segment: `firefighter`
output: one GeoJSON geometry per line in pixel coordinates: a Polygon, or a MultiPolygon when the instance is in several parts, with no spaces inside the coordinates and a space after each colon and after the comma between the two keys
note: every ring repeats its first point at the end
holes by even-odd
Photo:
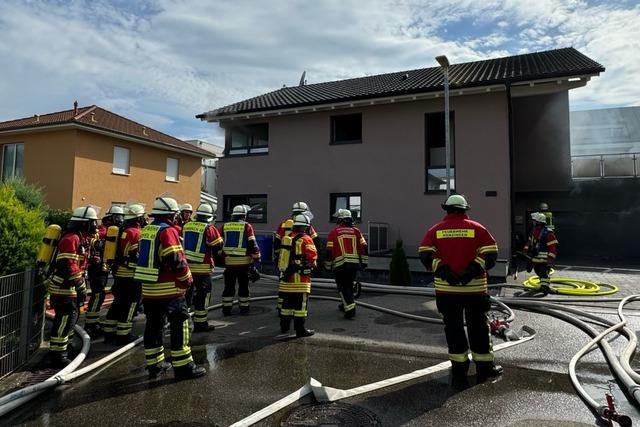
{"type": "Polygon", "coordinates": [[[182,232],[184,225],[191,221],[191,217],[193,213],[193,209],[192,205],[188,203],[183,203],[185,204],[180,205],[180,211],[178,216],[176,222],[175,226],[179,232],[182,237],[182,232]]]}
{"type": "Polygon", "coordinates": [[[193,319],[194,325],[193,333],[213,330],[214,326],[209,324],[207,320],[208,308],[212,285],[212,274],[214,266],[214,259],[222,248],[223,241],[216,227],[211,223],[214,218],[214,209],[210,204],[204,203],[197,207],[195,220],[186,224],[183,229],[183,236],[185,253],[193,276],[193,293],[194,315],[193,319]]]}
{"type": "Polygon", "coordinates": [[[238,299],[241,314],[247,314],[249,310],[249,299],[250,295],[249,286],[249,277],[250,271],[260,260],[260,252],[252,225],[247,222],[246,218],[250,208],[245,205],[238,205],[233,208],[231,220],[222,226],[223,248],[223,254],[225,266],[224,277],[225,284],[222,296],[222,308],[225,317],[231,314],[235,292],[235,283],[238,282],[238,299]]]}
{"type": "Polygon", "coordinates": [[[312,239],[307,233],[311,225],[309,217],[303,214],[294,215],[291,233],[288,237],[284,237],[279,256],[279,266],[281,273],[279,284],[279,294],[283,297],[282,307],[280,311],[280,322],[281,332],[286,334],[289,330],[292,317],[297,337],[305,337],[313,335],[315,331],[305,328],[305,321],[308,314],[308,296],[311,291],[311,272],[316,268],[317,256],[317,251],[312,239]]]}
{"type": "Polygon", "coordinates": [[[144,337],[145,356],[149,378],[156,378],[170,367],[165,361],[163,341],[163,330],[167,319],[170,327],[171,359],[175,378],[179,380],[199,377],[206,374],[206,370],[193,362],[189,341],[190,337],[188,308],[184,296],[185,291],[192,283],[192,276],[180,241],[180,237],[174,226],[179,209],[177,202],[170,197],[157,197],[151,212],[154,221],[143,229],[139,241],[138,260],[133,279],[142,282],[142,294],[146,318],[144,337]]]}
{"type": "Polygon", "coordinates": [[[547,218],[545,214],[540,212],[535,212],[530,215],[534,223],[534,227],[524,247],[523,252],[529,259],[527,270],[530,273],[532,269],[540,279],[540,289],[544,294],[548,294],[551,290],[549,273],[556,260],[558,241],[553,230],[547,224],[547,218]]]}
{"type": "MultiPolygon", "coordinates": [[[[286,236],[290,235],[292,229],[294,216],[300,214],[306,214],[313,220],[308,204],[306,202],[300,201],[293,204],[291,216],[282,220],[278,228],[274,234],[274,242],[273,240],[274,254],[276,259],[278,258],[279,250],[282,243],[282,239],[286,236]]],[[[308,234],[313,240],[317,249],[319,247],[318,234],[314,228],[310,225],[308,234]]],[[[277,302],[277,311],[279,312],[282,302],[282,297],[279,295],[277,302]]]]}
{"type": "Polygon", "coordinates": [[[356,305],[353,290],[355,278],[358,270],[363,270],[367,267],[368,259],[367,243],[359,229],[353,225],[353,220],[351,211],[347,209],[339,209],[334,215],[337,219],[337,226],[329,233],[326,246],[326,253],[324,265],[327,270],[333,270],[336,283],[342,302],[339,307],[344,313],[344,317],[349,319],[354,317],[356,312],[356,305]]]}
{"type": "Polygon", "coordinates": [[[85,330],[90,336],[95,337],[101,333],[99,321],[100,310],[105,298],[105,288],[108,280],[109,272],[104,266],[103,257],[106,237],[108,228],[113,225],[120,227],[122,224],[124,211],[121,205],[112,205],[103,218],[96,234],[92,241],[90,252],[89,264],[87,269],[89,285],[91,290],[91,296],[89,300],[88,307],[85,317],[85,330]]]}
{"type": "Polygon", "coordinates": [[[132,203],[125,207],[124,223],[122,225],[117,241],[116,258],[113,265],[114,281],[111,289],[114,299],[102,323],[105,343],[127,344],[139,338],[131,332],[133,325],[133,319],[137,313],[137,308],[141,298],[141,283],[133,279],[137,260],[141,230],[145,223],[145,208],[142,204],[132,203]]]}
{"type": "Polygon", "coordinates": [[[553,212],[549,210],[549,207],[547,203],[543,202],[539,204],[539,212],[545,215],[546,220],[546,224],[550,230],[554,230],[553,217],[553,212]]]}
{"type": "Polygon", "coordinates": [[[69,342],[73,335],[74,328],[78,318],[79,310],[86,298],[85,271],[89,254],[90,240],[97,231],[97,210],[89,205],[74,209],[69,222],[58,243],[53,273],[47,284],[51,305],[55,313],[50,340],[50,348],[51,360],[54,367],[62,368],[70,363],[67,350],[69,342]]]}
{"type": "Polygon", "coordinates": [[[457,390],[468,386],[467,374],[469,366],[468,350],[470,346],[476,367],[476,377],[478,384],[502,373],[502,367],[495,364],[489,327],[488,314],[491,304],[487,288],[487,271],[495,265],[497,258],[497,245],[495,240],[486,228],[477,222],[470,220],[466,213],[470,208],[463,196],[455,194],[448,197],[442,207],[447,213],[443,220],[436,224],[428,230],[419,247],[420,260],[427,269],[434,272],[434,279],[437,309],[443,317],[449,355],[452,365],[452,386],[457,390]],[[465,319],[469,337],[468,342],[464,329],[465,319]]]}

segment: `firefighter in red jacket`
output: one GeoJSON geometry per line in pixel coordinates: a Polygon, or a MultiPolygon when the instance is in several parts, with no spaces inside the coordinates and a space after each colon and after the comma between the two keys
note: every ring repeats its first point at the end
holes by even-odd
{"type": "Polygon", "coordinates": [[[314,331],[306,328],[305,321],[308,314],[307,304],[309,295],[311,291],[311,272],[316,268],[317,256],[317,250],[310,236],[306,233],[310,226],[310,218],[303,214],[294,215],[291,234],[283,240],[283,244],[279,255],[278,266],[281,272],[281,277],[279,283],[279,292],[283,298],[282,307],[280,311],[280,320],[281,332],[286,334],[289,330],[292,317],[297,337],[305,337],[313,335],[314,331]]]}
{"type": "Polygon", "coordinates": [[[214,266],[214,259],[222,248],[223,241],[218,231],[211,222],[214,218],[214,208],[209,204],[203,203],[197,207],[195,221],[188,222],[183,229],[184,250],[194,279],[193,287],[194,291],[193,297],[194,311],[194,333],[213,330],[214,326],[208,324],[207,317],[212,284],[212,274],[214,266]]]}
{"type": "Polygon", "coordinates": [[[113,265],[114,281],[111,289],[114,299],[102,323],[105,343],[126,344],[139,338],[131,332],[133,325],[133,319],[137,312],[137,308],[141,298],[141,283],[133,279],[137,261],[141,231],[145,223],[145,208],[142,204],[132,203],[125,207],[124,221],[117,243],[116,258],[113,265]]]}
{"type": "Polygon", "coordinates": [[[476,376],[478,384],[502,373],[502,367],[495,365],[488,319],[488,314],[491,304],[487,288],[487,271],[495,265],[497,258],[497,245],[495,239],[484,226],[468,218],[466,212],[470,207],[462,195],[451,195],[442,206],[447,213],[444,219],[429,229],[420,244],[419,253],[421,261],[426,268],[434,272],[434,278],[437,308],[443,317],[449,354],[452,365],[452,386],[457,389],[468,387],[469,350],[470,346],[476,366],[476,376]],[[464,331],[465,318],[469,337],[469,342],[464,331]]]}
{"type": "Polygon", "coordinates": [[[138,260],[133,279],[142,282],[142,293],[146,319],[144,342],[147,369],[150,378],[155,378],[168,369],[169,365],[164,361],[163,330],[167,319],[170,327],[171,359],[175,378],[179,380],[199,377],[206,374],[206,370],[193,362],[190,346],[189,315],[184,295],[186,290],[192,283],[192,277],[177,230],[173,226],[180,208],[174,199],[167,197],[157,197],[151,213],[154,221],[143,229],[139,241],[138,260]]]}
{"type": "Polygon", "coordinates": [[[73,335],[74,328],[78,318],[79,309],[84,303],[86,296],[86,288],[84,276],[88,260],[90,241],[97,231],[97,222],[98,218],[96,210],[90,206],[75,208],[65,231],[62,235],[57,246],[57,253],[54,263],[54,269],[53,274],[47,282],[51,305],[55,313],[50,340],[50,352],[53,366],[61,368],[70,363],[67,350],[69,342],[73,335]]]}
{"type": "Polygon", "coordinates": [[[367,243],[359,229],[353,225],[353,220],[351,211],[347,209],[339,209],[334,215],[337,219],[338,226],[329,233],[326,246],[325,268],[334,272],[335,281],[342,300],[340,307],[344,312],[345,318],[354,318],[356,311],[356,305],[353,292],[354,281],[358,270],[363,270],[367,267],[368,259],[367,243]]]}
{"type": "Polygon", "coordinates": [[[539,212],[535,212],[530,215],[534,223],[534,227],[523,250],[524,254],[530,259],[527,269],[529,273],[533,269],[540,280],[540,290],[547,295],[551,290],[549,273],[555,262],[557,254],[558,241],[553,230],[547,225],[548,217],[543,213],[539,212]]]}
{"type": "Polygon", "coordinates": [[[249,285],[249,277],[250,271],[260,260],[260,252],[252,225],[245,221],[250,208],[245,205],[238,205],[233,208],[231,220],[223,225],[222,229],[223,245],[223,253],[225,266],[224,279],[225,284],[222,296],[222,309],[225,316],[231,315],[234,297],[236,292],[235,285],[237,280],[238,286],[238,299],[241,314],[248,314],[250,307],[249,300],[250,296],[249,285]]]}
{"type": "Polygon", "coordinates": [[[108,228],[113,225],[122,226],[124,212],[122,207],[118,205],[112,205],[103,218],[96,234],[92,240],[90,254],[89,263],[87,271],[88,275],[88,280],[91,291],[91,295],[85,317],[85,330],[90,336],[94,337],[98,335],[101,331],[99,322],[100,310],[105,298],[105,289],[108,279],[109,271],[104,268],[103,261],[105,242],[108,228]]]}

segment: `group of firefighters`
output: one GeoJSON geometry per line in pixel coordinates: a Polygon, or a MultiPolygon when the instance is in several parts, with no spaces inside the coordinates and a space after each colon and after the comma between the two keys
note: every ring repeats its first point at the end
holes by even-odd
{"type": "MultiPolygon", "coordinates": [[[[64,232],[48,232],[43,247],[50,247],[47,286],[55,316],[51,332],[50,351],[53,364],[59,367],[68,365],[67,348],[87,293],[86,278],[91,291],[84,328],[93,337],[102,334],[106,343],[125,344],[138,338],[132,333],[133,319],[143,305],[145,317],[144,350],[149,378],[155,378],[172,367],[176,379],[195,378],[206,374],[205,368],[194,364],[189,344],[191,331],[189,308],[193,305],[193,334],[215,329],[207,320],[214,265],[225,266],[222,315],[231,316],[236,289],[240,314],[248,314],[250,301],[249,283],[260,278],[257,267],[261,256],[252,225],[246,220],[251,208],[245,205],[234,206],[230,219],[218,229],[214,226],[215,208],[209,204],[200,204],[194,213],[191,204],[180,205],[172,197],[157,197],[150,212],[140,203],[111,207],[98,225],[98,210],[90,205],[76,208],[64,232]],[[103,320],[99,320],[109,273],[115,277],[111,289],[114,299],[103,320]],[[170,329],[171,364],[164,361],[163,330],[167,321],[170,329]]],[[[452,369],[452,385],[456,388],[468,386],[469,348],[475,361],[477,382],[502,374],[502,367],[495,365],[487,316],[490,306],[486,272],[496,264],[498,250],[496,241],[486,228],[466,215],[469,205],[462,195],[451,195],[441,206],[447,213],[444,219],[428,230],[419,247],[420,260],[428,271],[433,271],[437,308],[443,317],[452,369]],[[464,333],[465,318],[469,337],[464,333]]],[[[283,220],[274,235],[274,250],[280,275],[277,306],[282,334],[288,332],[292,321],[297,338],[314,334],[305,324],[313,271],[318,268],[318,235],[311,223],[313,216],[306,202],[295,202],[290,217],[283,220]]],[[[334,215],[337,225],[328,235],[323,266],[333,272],[342,303],[338,306],[346,318],[353,318],[356,312],[353,285],[357,272],[366,268],[368,263],[367,244],[348,209],[339,209],[334,215]]],[[[524,249],[541,281],[543,291],[549,292],[549,271],[557,253],[557,239],[544,213],[536,212],[530,215],[536,225],[524,249]]]]}

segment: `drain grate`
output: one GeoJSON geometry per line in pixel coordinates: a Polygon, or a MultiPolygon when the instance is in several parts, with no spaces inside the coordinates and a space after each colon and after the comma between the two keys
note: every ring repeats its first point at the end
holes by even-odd
{"type": "Polygon", "coordinates": [[[286,427],[309,426],[359,426],[363,427],[374,426],[382,426],[381,422],[374,413],[364,408],[358,406],[342,403],[329,403],[325,404],[307,404],[293,409],[287,416],[281,425],[286,427]]]}
{"type": "Polygon", "coordinates": [[[37,371],[28,373],[21,381],[20,384],[20,388],[29,386],[37,384],[42,382],[54,375],[60,370],[57,369],[48,368],[37,371]]]}

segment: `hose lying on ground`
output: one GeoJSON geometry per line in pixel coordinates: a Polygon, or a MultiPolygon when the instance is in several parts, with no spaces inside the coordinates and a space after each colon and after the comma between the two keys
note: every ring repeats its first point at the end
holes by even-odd
{"type": "MultiPolygon", "coordinates": [[[[550,287],[552,292],[565,295],[578,296],[604,296],[613,294],[618,292],[619,288],[613,284],[593,282],[589,280],[575,279],[573,278],[550,276],[550,287]]],[[[523,286],[527,289],[532,290],[540,290],[540,278],[534,275],[530,277],[523,282],[523,286]]]]}

